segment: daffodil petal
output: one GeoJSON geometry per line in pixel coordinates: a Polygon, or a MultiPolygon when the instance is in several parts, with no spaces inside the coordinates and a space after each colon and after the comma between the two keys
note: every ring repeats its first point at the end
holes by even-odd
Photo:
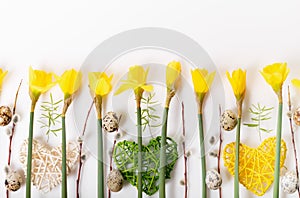
{"type": "Polygon", "coordinates": [[[280,90],[281,90],[282,86],[288,75],[290,71],[291,70],[287,67],[287,63],[273,63],[275,64],[268,65],[264,67],[262,71],[260,71],[265,80],[273,89],[277,94],[280,90]]]}
{"type": "Polygon", "coordinates": [[[173,61],[169,63],[166,68],[166,84],[168,89],[172,89],[174,86],[175,82],[178,78],[180,74],[181,70],[181,66],[180,62],[174,61],[173,61]]]}
{"type": "Polygon", "coordinates": [[[237,69],[232,72],[232,76],[227,70],[226,75],[230,83],[235,96],[237,100],[242,100],[245,94],[246,86],[246,71],[244,71],[241,69],[237,69]]]}
{"type": "Polygon", "coordinates": [[[194,70],[191,70],[192,79],[194,87],[194,91],[199,95],[204,95],[208,92],[211,85],[213,81],[215,74],[215,72],[209,73],[208,72],[206,69],[200,69],[198,68],[194,70]]]}
{"type": "Polygon", "coordinates": [[[300,80],[298,79],[294,79],[291,81],[294,86],[298,88],[300,88],[300,80]]]}
{"type": "Polygon", "coordinates": [[[140,87],[145,91],[149,92],[153,91],[153,86],[151,85],[144,85],[140,87]]]}
{"type": "Polygon", "coordinates": [[[82,77],[82,73],[75,70],[76,69],[70,69],[72,70],[68,70],[63,73],[62,76],[55,76],[58,81],[60,87],[63,93],[68,96],[74,94],[79,88],[81,83],[82,77]]]}

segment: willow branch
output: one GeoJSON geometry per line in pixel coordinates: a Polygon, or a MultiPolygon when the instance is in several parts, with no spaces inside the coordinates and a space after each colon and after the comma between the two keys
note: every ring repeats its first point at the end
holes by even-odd
{"type": "MultiPolygon", "coordinates": [[[[112,168],[113,154],[116,143],[116,139],[115,137],[113,144],[112,151],[110,157],[110,170],[111,172],[113,168],[112,168]]],[[[111,191],[112,190],[108,189],[108,198],[111,198],[111,191]]]]}
{"type": "Polygon", "coordinates": [[[182,101],[182,127],[183,125],[182,131],[184,140],[183,140],[182,144],[183,148],[184,160],[184,183],[185,189],[184,198],[187,198],[188,197],[187,192],[188,194],[188,186],[187,182],[188,178],[187,171],[187,158],[185,142],[185,126],[184,109],[184,104],[182,101]]]}
{"type": "MultiPolygon", "coordinates": [[[[14,121],[13,123],[10,136],[9,139],[9,145],[8,162],[8,166],[10,166],[11,162],[11,154],[12,142],[15,130],[16,124],[14,121]]],[[[21,80],[18,87],[15,97],[13,109],[13,115],[15,115],[16,111],[17,101],[20,88],[22,84],[22,80],[21,80]]],[[[6,190],[6,197],[8,198],[9,196],[9,192],[10,191],[6,190]]]]}
{"type": "MultiPolygon", "coordinates": [[[[289,116],[290,128],[292,139],[293,148],[295,161],[296,173],[297,178],[299,179],[298,163],[297,154],[295,142],[295,138],[294,131],[293,127],[292,120],[291,116],[289,116]]],[[[292,108],[290,93],[290,89],[288,86],[288,106],[290,113],[292,109],[291,106],[292,108]]],[[[298,188],[297,189],[299,198],[300,196],[300,189],[298,188]]]]}
{"type": "MultiPolygon", "coordinates": [[[[81,158],[82,154],[82,150],[83,144],[82,139],[79,143],[79,165],[77,177],[76,184],[76,198],[79,198],[80,197],[79,190],[80,181],[81,175],[81,171],[83,164],[83,162],[81,158]]],[[[83,137],[85,133],[87,125],[88,119],[90,115],[92,108],[94,104],[94,101],[93,101],[89,108],[84,124],[81,136],[83,137]]]]}
{"type": "MultiPolygon", "coordinates": [[[[220,128],[219,143],[218,158],[218,173],[221,174],[220,165],[220,161],[222,145],[223,140],[222,133],[222,127],[220,123],[220,128]]],[[[222,198],[222,189],[220,185],[219,192],[219,198],[222,198]]],[[[221,117],[222,113],[222,109],[220,104],[219,106],[219,117],[221,117]]]]}

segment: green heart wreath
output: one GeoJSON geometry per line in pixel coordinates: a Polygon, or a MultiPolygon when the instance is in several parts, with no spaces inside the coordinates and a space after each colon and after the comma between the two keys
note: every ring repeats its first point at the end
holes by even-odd
{"type": "MultiPolygon", "coordinates": [[[[142,178],[142,187],[143,191],[148,195],[152,195],[158,191],[159,187],[159,175],[160,157],[161,137],[159,136],[150,140],[147,146],[143,145],[142,149],[143,153],[142,178]]],[[[125,180],[127,180],[132,186],[137,186],[138,154],[138,144],[134,142],[125,140],[124,141],[118,142],[114,150],[113,155],[114,161],[117,167],[122,174],[125,180]]],[[[166,152],[166,163],[167,161],[166,170],[166,179],[171,179],[171,172],[173,169],[178,158],[177,143],[171,138],[167,137],[166,152]]]]}

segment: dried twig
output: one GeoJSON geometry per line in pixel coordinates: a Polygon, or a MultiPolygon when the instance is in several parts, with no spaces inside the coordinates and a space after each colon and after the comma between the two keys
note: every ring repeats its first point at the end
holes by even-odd
{"type": "MultiPolygon", "coordinates": [[[[219,140],[219,144],[218,159],[218,173],[221,174],[220,169],[220,161],[222,160],[220,160],[222,145],[223,140],[222,135],[222,127],[220,123],[220,131],[219,140]]],[[[220,185],[219,192],[219,198],[222,198],[222,189],[220,185]]],[[[222,109],[220,104],[219,106],[219,114],[220,118],[222,114],[222,109]]]]}
{"type": "Polygon", "coordinates": [[[184,105],[182,101],[182,124],[183,128],[182,131],[184,140],[183,140],[182,144],[183,148],[184,160],[184,181],[185,191],[184,198],[187,198],[188,189],[187,182],[187,176],[188,178],[187,171],[187,157],[185,143],[185,127],[184,110],[184,105]]]}
{"type": "MultiPolygon", "coordinates": [[[[16,125],[16,124],[13,120],[13,123],[10,136],[9,139],[9,146],[8,161],[8,166],[10,166],[11,162],[11,152],[12,142],[13,138],[16,125]]],[[[13,115],[15,115],[16,111],[17,100],[19,92],[22,82],[22,80],[21,80],[18,87],[15,97],[13,109],[13,115]]],[[[6,190],[6,197],[8,198],[9,196],[9,192],[10,191],[6,190]]]]}
{"type": "MultiPolygon", "coordinates": [[[[79,187],[81,175],[81,170],[83,165],[82,156],[82,146],[83,144],[82,139],[79,143],[79,165],[77,178],[76,183],[76,197],[78,198],[80,197],[79,192],[79,187]]],[[[94,101],[93,101],[89,108],[84,124],[83,129],[81,136],[82,137],[84,136],[86,129],[89,116],[91,112],[92,108],[94,104],[94,101]]]]}
{"type": "MultiPolygon", "coordinates": [[[[113,143],[112,152],[110,156],[110,171],[112,171],[112,167],[113,153],[116,143],[116,138],[115,138],[113,143]]],[[[108,198],[111,198],[111,191],[112,190],[108,189],[108,198]]]]}
{"type": "MultiPolygon", "coordinates": [[[[110,171],[112,171],[112,164],[113,158],[113,154],[115,147],[117,139],[116,136],[115,136],[112,149],[110,157],[110,171]]],[[[108,187],[108,198],[111,198],[111,191],[108,187]]],[[[120,115],[119,119],[119,123],[121,121],[122,115],[120,115]]],[[[118,129],[117,132],[118,134],[118,129]]]]}
{"type": "MultiPolygon", "coordinates": [[[[291,115],[289,116],[290,128],[291,132],[292,140],[293,147],[295,160],[296,172],[297,177],[299,180],[298,164],[297,155],[295,142],[294,131],[292,122],[292,118],[291,115]]],[[[290,89],[288,86],[288,105],[290,113],[292,109],[291,107],[292,107],[290,95],[290,89]]],[[[298,193],[299,198],[300,196],[300,189],[298,188],[297,187],[298,193]]]]}

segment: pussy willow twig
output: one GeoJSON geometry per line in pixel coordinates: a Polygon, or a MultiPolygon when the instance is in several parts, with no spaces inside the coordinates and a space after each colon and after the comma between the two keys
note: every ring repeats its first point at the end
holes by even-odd
{"type": "MultiPolygon", "coordinates": [[[[218,158],[218,173],[221,174],[220,167],[220,163],[221,159],[220,161],[222,146],[223,139],[222,134],[222,127],[220,123],[220,130],[219,139],[219,143],[218,158]]],[[[222,109],[220,104],[219,106],[219,117],[221,118],[222,113],[222,109]]],[[[222,198],[222,189],[220,185],[219,192],[219,198],[222,198]]]]}
{"type": "MultiPolygon", "coordinates": [[[[83,144],[82,139],[79,143],[79,165],[77,177],[76,184],[76,198],[79,198],[80,196],[79,191],[79,187],[81,175],[81,171],[83,164],[81,157],[82,159],[82,146],[83,144]]],[[[88,119],[90,115],[92,108],[94,104],[94,101],[93,101],[89,108],[84,124],[81,136],[83,137],[85,133],[87,125],[88,119]]]]}
{"type": "MultiPolygon", "coordinates": [[[[116,139],[115,137],[113,144],[112,151],[110,157],[110,171],[112,171],[112,168],[113,154],[116,143],[116,139]]],[[[108,198],[111,198],[111,191],[112,190],[108,189],[108,198]]]]}
{"type": "MultiPolygon", "coordinates": [[[[291,116],[289,116],[290,128],[292,139],[293,148],[295,160],[296,174],[297,178],[299,179],[298,163],[297,154],[295,142],[295,138],[294,131],[293,127],[292,120],[291,116]]],[[[288,104],[289,112],[291,112],[292,108],[290,107],[292,107],[290,95],[290,90],[288,85],[288,104]]],[[[299,187],[297,188],[298,192],[298,196],[300,197],[300,191],[299,187]]]]}
{"type": "Polygon", "coordinates": [[[183,148],[184,160],[184,183],[185,189],[184,198],[187,198],[188,188],[187,179],[188,181],[187,168],[187,158],[185,142],[186,141],[185,136],[186,132],[185,134],[185,126],[184,109],[184,104],[182,101],[182,128],[183,126],[182,131],[184,140],[183,140],[182,144],[183,148]]]}
{"type": "MultiPolygon", "coordinates": [[[[11,150],[13,138],[15,130],[16,124],[14,121],[13,123],[10,136],[9,139],[9,146],[8,161],[8,166],[10,166],[11,162],[11,150]]],[[[15,97],[13,109],[13,114],[14,116],[16,112],[17,102],[19,91],[22,84],[22,80],[21,80],[18,87],[15,97]]],[[[8,198],[9,196],[9,192],[10,191],[6,190],[6,197],[8,198]]]]}

